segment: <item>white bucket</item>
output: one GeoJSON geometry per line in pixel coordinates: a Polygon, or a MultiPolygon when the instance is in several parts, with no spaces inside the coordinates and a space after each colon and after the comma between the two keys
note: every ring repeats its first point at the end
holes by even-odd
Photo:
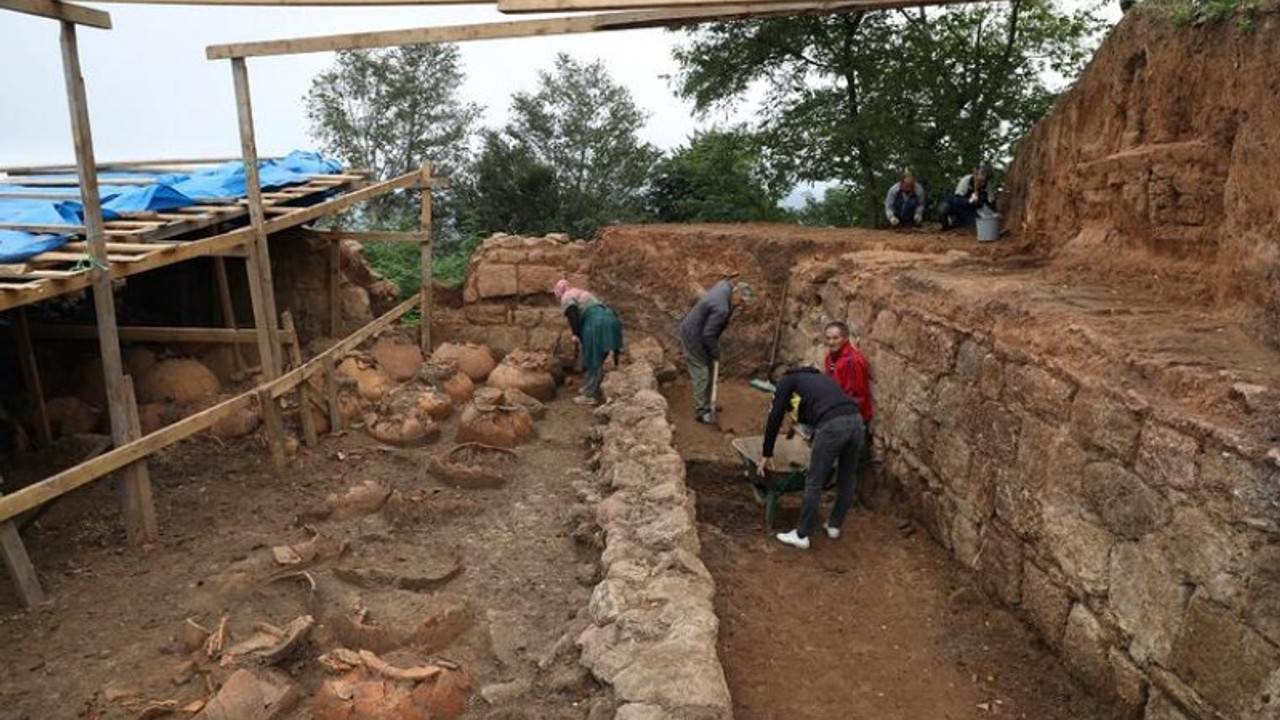
{"type": "Polygon", "coordinates": [[[980,216],[976,218],[976,234],[979,242],[992,242],[998,239],[1000,231],[1000,215],[993,214],[988,216],[980,216]]]}

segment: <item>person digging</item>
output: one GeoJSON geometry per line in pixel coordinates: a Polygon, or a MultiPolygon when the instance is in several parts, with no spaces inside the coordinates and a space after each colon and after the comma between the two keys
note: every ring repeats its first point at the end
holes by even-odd
{"type": "Polygon", "coordinates": [[[813,430],[811,458],[806,476],[804,499],[796,529],[775,535],[780,542],[801,549],[808,549],[820,506],[824,482],[835,465],[837,478],[837,498],[823,529],[831,540],[839,537],[844,519],[853,502],[857,461],[865,435],[859,404],[847,395],[836,381],[811,366],[786,370],[777,382],[765,428],[761,458],[756,469],[761,476],[774,469],[773,454],[783,419],[794,406],[794,422],[808,425],[813,430]]]}
{"type": "Polygon", "coordinates": [[[587,290],[570,286],[568,280],[562,279],[554,285],[553,292],[569,324],[572,334],[581,351],[586,378],[581,394],[573,399],[576,404],[597,405],[605,400],[601,391],[605,361],[611,353],[616,365],[623,346],[623,336],[621,323],[615,311],[587,290]]]}
{"type": "Polygon", "coordinates": [[[713,376],[717,374],[719,357],[719,340],[736,309],[754,298],[754,290],[748,283],[742,282],[731,283],[727,280],[721,280],[703,295],[681,322],[680,333],[685,352],[685,361],[692,381],[695,417],[697,421],[706,424],[715,424],[715,410],[711,401],[713,376]]]}

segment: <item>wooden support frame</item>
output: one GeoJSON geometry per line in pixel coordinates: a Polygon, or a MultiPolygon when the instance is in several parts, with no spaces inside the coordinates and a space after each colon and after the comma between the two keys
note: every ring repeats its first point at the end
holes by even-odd
{"type": "MultiPolygon", "coordinates": [[[[229,278],[226,265],[226,259],[222,257],[213,257],[213,263],[215,288],[219,301],[219,306],[224,326],[233,332],[237,330],[237,324],[233,298],[231,293],[229,278]]],[[[237,343],[232,349],[233,361],[236,371],[243,371],[247,365],[240,347],[237,343]]]]}
{"type": "MultiPolygon", "coordinates": [[[[741,4],[741,0],[497,0],[498,10],[508,14],[586,11],[660,11],[666,9],[693,9],[700,12],[709,12],[732,8],[741,4]]],[[[897,0],[846,0],[827,4],[843,6],[839,11],[861,10],[876,10],[982,1],[987,0],[916,0],[909,2],[897,0]]],[[[767,17],[779,14],[779,9],[795,4],[795,0],[753,0],[753,11],[748,15],[741,15],[736,11],[731,11],[732,19],[739,17],[767,17]]],[[[787,10],[782,14],[802,14],[787,10]]]]}
{"type": "Polygon", "coordinates": [[[14,327],[15,345],[24,377],[24,381],[35,415],[37,437],[43,449],[52,446],[52,432],[48,415],[39,368],[39,364],[35,355],[31,329],[26,312],[26,308],[18,308],[14,313],[14,327]]]}
{"type": "MultiPolygon", "coordinates": [[[[65,80],[77,159],[77,172],[82,195],[87,241],[94,266],[91,271],[96,321],[112,437],[117,446],[126,445],[139,437],[137,412],[131,382],[125,378],[117,329],[112,281],[105,245],[105,234],[88,112],[87,97],[79,60],[76,24],[64,20],[61,25],[61,46],[65,80]]],[[[151,497],[149,470],[144,460],[123,467],[122,512],[129,542],[134,546],[158,540],[158,529],[151,497]]]]}
{"type": "MultiPolygon", "coordinates": [[[[315,419],[311,412],[310,401],[307,391],[308,383],[308,378],[304,378],[299,385],[299,421],[303,430],[304,440],[309,447],[315,446],[318,442],[315,419]]],[[[291,368],[301,367],[303,363],[300,349],[296,343],[289,346],[289,357],[291,368]]],[[[296,333],[293,317],[289,311],[285,311],[282,315],[282,325],[285,332],[292,334],[296,333]]]]}
{"type": "MultiPolygon", "coordinates": [[[[369,32],[207,46],[206,55],[210,60],[285,55],[433,43],[472,41],[659,27],[754,17],[836,12],[887,7],[920,6],[920,0],[845,0],[841,2],[797,2],[769,4],[756,3],[724,5],[713,8],[689,8],[657,11],[606,13],[557,18],[369,32]]],[[[937,2],[967,2],[971,0],[937,0],[937,2]]]]}
{"type": "Polygon", "coordinates": [[[249,209],[252,238],[247,248],[249,260],[246,264],[254,307],[255,323],[259,333],[259,350],[264,373],[268,379],[280,376],[283,364],[281,355],[275,298],[260,181],[247,65],[243,59],[232,59],[231,67],[236,100],[249,209]]]}
{"type": "Polygon", "coordinates": [[[11,518],[0,522],[0,555],[17,590],[21,601],[27,609],[45,602],[46,597],[32,563],[23,543],[15,521],[11,518]]]}
{"type": "MultiPolygon", "coordinates": [[[[131,342],[166,343],[214,343],[240,345],[257,343],[257,332],[251,329],[211,328],[199,327],[121,326],[116,329],[119,340],[131,342]]],[[[88,340],[96,337],[96,328],[92,326],[76,325],[32,325],[30,337],[47,340],[88,340]]],[[[281,341],[288,345],[297,345],[297,333],[286,331],[281,333],[281,341]]]]}
{"type": "Polygon", "coordinates": [[[335,362],[337,357],[354,349],[374,335],[392,325],[417,305],[417,298],[410,298],[303,364],[276,378],[212,407],[59,473],[11,494],[0,497],[0,522],[6,520],[107,475],[155,452],[207,429],[220,420],[244,408],[252,406],[260,391],[264,390],[274,399],[291,391],[313,374],[335,362]]]}
{"type": "Polygon", "coordinates": [[[433,200],[432,165],[428,162],[421,166],[422,180],[420,219],[420,271],[419,340],[421,349],[425,355],[429,355],[432,347],[431,331],[433,291],[433,263],[432,222],[433,200]]]}
{"type": "Polygon", "coordinates": [[[112,25],[110,15],[102,11],[56,0],[0,0],[0,9],[57,20],[100,29],[111,29],[112,25]]]}

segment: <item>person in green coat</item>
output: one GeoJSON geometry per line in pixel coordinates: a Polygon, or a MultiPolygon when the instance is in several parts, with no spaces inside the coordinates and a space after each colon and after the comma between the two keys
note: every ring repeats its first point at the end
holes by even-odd
{"type": "Polygon", "coordinates": [[[616,312],[597,297],[584,289],[571,287],[567,280],[562,279],[555,284],[554,293],[579,345],[586,378],[581,394],[574,398],[576,404],[595,405],[604,401],[601,389],[605,361],[611,353],[616,364],[623,345],[623,338],[621,322],[616,312]]]}

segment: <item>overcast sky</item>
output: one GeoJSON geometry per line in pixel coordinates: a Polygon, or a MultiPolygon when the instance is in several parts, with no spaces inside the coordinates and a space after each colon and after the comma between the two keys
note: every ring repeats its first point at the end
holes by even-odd
{"type": "MultiPolygon", "coordinates": [[[[240,41],[512,19],[489,7],[337,8],[221,8],[98,4],[112,15],[114,30],[79,29],[81,59],[87,87],[96,154],[101,161],[240,155],[229,61],[205,60],[206,45],[240,41]]],[[[644,138],[665,149],[682,143],[696,126],[689,107],[676,99],[663,75],[675,73],[670,49],[677,36],[660,30],[630,31],[463,43],[461,49],[467,79],[463,96],[484,106],[487,125],[503,124],[512,92],[534,89],[538,70],[549,69],[556,53],[562,50],[582,60],[604,59],[615,79],[630,89],[639,105],[652,113],[644,138]]],[[[4,102],[0,104],[0,165],[66,163],[74,159],[60,60],[58,22],[0,11],[0,67],[4,68],[4,102]]],[[[263,156],[312,147],[302,101],[312,77],[332,62],[332,53],[252,59],[248,60],[259,151],[263,156]]]]}
{"type": "MultiPolygon", "coordinates": [[[[111,13],[114,30],[79,29],[81,59],[87,86],[96,154],[99,160],[165,159],[240,155],[229,61],[206,61],[205,46],[230,42],[512,19],[484,6],[325,8],[196,7],[116,4],[98,6],[111,13]]],[[[615,79],[630,89],[638,104],[652,114],[643,135],[662,149],[682,144],[696,127],[735,120],[723,116],[695,122],[689,106],[676,98],[664,76],[677,71],[670,50],[680,36],[661,30],[627,31],[462,43],[462,56],[467,79],[463,96],[484,106],[487,125],[503,125],[512,92],[534,89],[538,70],[549,69],[557,52],[564,51],[583,61],[604,60],[615,79]]],[[[0,59],[5,97],[0,106],[0,165],[66,163],[74,161],[60,58],[57,22],[0,10],[0,59]]],[[[313,148],[302,101],[312,77],[332,63],[331,53],[249,59],[259,154],[266,156],[313,148]]],[[[1110,2],[1107,15],[1119,15],[1110,2]]]]}

